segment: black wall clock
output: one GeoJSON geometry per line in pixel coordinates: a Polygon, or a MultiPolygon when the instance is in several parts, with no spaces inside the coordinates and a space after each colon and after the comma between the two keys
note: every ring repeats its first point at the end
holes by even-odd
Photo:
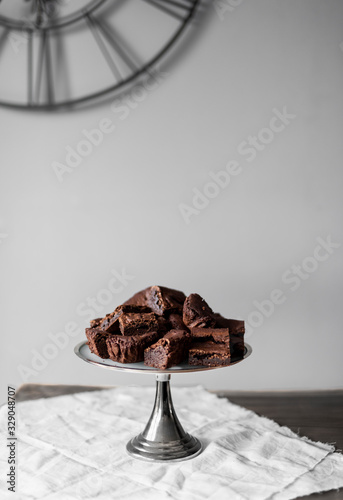
{"type": "Polygon", "coordinates": [[[148,73],[171,48],[192,20],[200,0],[0,0],[0,105],[24,109],[57,109],[86,104],[91,101],[125,89],[148,73]]]}

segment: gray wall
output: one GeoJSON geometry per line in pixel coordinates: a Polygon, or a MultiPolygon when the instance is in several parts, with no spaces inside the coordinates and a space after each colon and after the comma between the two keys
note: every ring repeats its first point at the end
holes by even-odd
{"type": "Polygon", "coordinates": [[[202,384],[209,389],[252,390],[277,389],[325,389],[342,387],[342,259],[343,253],[342,208],[342,174],[343,2],[336,0],[249,0],[229,1],[221,19],[212,4],[195,40],[172,65],[161,68],[160,83],[140,101],[134,93],[129,99],[137,106],[122,108],[106,103],[85,111],[42,115],[1,109],[1,150],[2,168],[0,226],[2,333],[6,349],[0,366],[2,383],[66,383],[114,385],[154,383],[151,376],[126,375],[94,368],[74,357],[73,346],[82,339],[89,308],[92,316],[104,315],[139,289],[155,283],[202,294],[213,308],[226,316],[242,318],[248,322],[248,342],[253,346],[253,355],[238,367],[201,374],[174,377],[174,384],[202,384]],[[53,167],[54,162],[66,163],[66,146],[76,147],[84,136],[82,130],[93,130],[105,118],[114,125],[99,145],[59,182],[53,167]],[[52,335],[61,343],[57,353],[48,349],[52,335]],[[37,367],[37,351],[53,358],[37,367]],[[123,271],[130,277],[121,283],[114,275],[123,271]],[[97,299],[90,308],[86,303],[92,297],[97,299]]]}

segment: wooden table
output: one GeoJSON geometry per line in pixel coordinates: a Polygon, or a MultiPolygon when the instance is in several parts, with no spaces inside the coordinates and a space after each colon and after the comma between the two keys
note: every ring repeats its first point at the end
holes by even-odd
{"type": "MultiPolygon", "coordinates": [[[[337,391],[297,392],[216,392],[217,396],[229,398],[233,402],[274,420],[280,424],[288,427],[300,435],[306,436],[315,441],[319,441],[335,444],[337,450],[343,450],[343,390],[337,391]]],[[[25,384],[17,390],[16,401],[21,401],[52,397],[62,395],[94,390],[105,389],[102,387],[25,384]]],[[[343,500],[343,488],[339,491],[333,491],[301,497],[304,500],[308,499],[315,500],[343,500]]]]}

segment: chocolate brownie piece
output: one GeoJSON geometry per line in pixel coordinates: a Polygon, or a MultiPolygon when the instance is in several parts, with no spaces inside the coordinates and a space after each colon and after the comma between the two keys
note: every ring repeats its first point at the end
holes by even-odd
{"type": "Polygon", "coordinates": [[[107,333],[98,328],[86,328],[85,332],[87,337],[88,341],[87,343],[91,351],[91,352],[104,359],[108,359],[109,355],[107,350],[106,339],[109,335],[107,333]]]}
{"type": "Polygon", "coordinates": [[[197,342],[192,344],[189,350],[189,357],[188,362],[190,365],[214,367],[219,366],[226,366],[230,364],[230,350],[228,345],[224,344],[219,344],[215,342],[211,341],[206,341],[204,342],[197,342]]]}
{"type": "Polygon", "coordinates": [[[166,333],[167,331],[171,329],[168,322],[165,317],[160,316],[156,316],[156,317],[158,324],[158,331],[162,334],[166,333]]]}
{"type": "Polygon", "coordinates": [[[143,361],[145,348],[157,341],[160,335],[158,332],[149,332],[139,335],[130,336],[116,335],[108,335],[106,341],[107,348],[110,359],[122,363],[134,363],[143,361]]]}
{"type": "Polygon", "coordinates": [[[108,314],[104,317],[99,325],[99,328],[104,331],[110,333],[115,333],[119,332],[119,326],[117,320],[118,318],[115,311],[112,311],[114,312],[108,314]]]}
{"type": "Polygon", "coordinates": [[[221,314],[217,313],[214,313],[213,316],[216,321],[216,326],[220,328],[229,328],[230,334],[243,336],[245,332],[245,328],[244,321],[240,320],[230,319],[224,318],[221,314]]]}
{"type": "Polygon", "coordinates": [[[191,329],[191,336],[192,342],[189,353],[189,364],[195,365],[214,366],[222,366],[230,364],[230,334],[228,328],[204,328],[196,327],[191,329]]]}
{"type": "Polygon", "coordinates": [[[191,329],[191,336],[192,340],[198,343],[201,342],[211,341],[215,343],[222,344],[230,347],[230,334],[228,328],[203,328],[197,327],[191,329]]]}
{"type": "Polygon", "coordinates": [[[146,289],[140,291],[133,295],[133,296],[123,303],[123,305],[132,305],[143,306],[147,306],[147,294],[151,287],[147,287],[146,289]]]}
{"type": "Polygon", "coordinates": [[[174,313],[170,313],[168,318],[168,322],[171,328],[172,329],[183,330],[188,331],[188,329],[184,323],[181,314],[174,313]]]}
{"type": "Polygon", "coordinates": [[[149,313],[124,313],[120,315],[118,319],[120,331],[122,335],[127,336],[132,335],[136,335],[142,333],[153,331],[158,331],[159,325],[156,315],[151,312],[149,313]]]}
{"type": "Polygon", "coordinates": [[[163,370],[180,363],[187,357],[190,338],[190,334],[182,330],[171,330],[154,344],[147,348],[144,352],[144,364],[156,368],[163,370]]]}
{"type": "Polygon", "coordinates": [[[104,319],[102,318],[97,318],[90,320],[90,327],[93,328],[98,327],[102,321],[104,319]]]}
{"type": "Polygon", "coordinates": [[[152,311],[148,307],[144,306],[124,305],[120,305],[110,314],[106,315],[99,326],[101,329],[109,333],[120,334],[120,325],[118,320],[121,315],[128,313],[146,313],[152,311]]]}
{"type": "Polygon", "coordinates": [[[151,286],[147,293],[147,303],[152,310],[152,311],[161,316],[165,313],[169,311],[177,311],[182,312],[183,304],[186,298],[185,294],[180,291],[160,286],[151,286]]]}
{"type": "Polygon", "coordinates": [[[245,349],[244,340],[243,338],[238,336],[232,335],[230,338],[230,346],[232,354],[233,355],[242,356],[244,353],[245,349]]]}
{"type": "Polygon", "coordinates": [[[213,315],[216,321],[216,326],[223,328],[228,328],[230,333],[230,338],[231,350],[232,354],[243,355],[244,353],[244,342],[245,326],[244,321],[240,320],[230,319],[225,318],[218,313],[216,313],[213,315]]]}
{"type": "Polygon", "coordinates": [[[210,327],[214,326],[216,322],[213,316],[213,311],[201,296],[197,294],[190,294],[186,299],[184,303],[183,310],[183,320],[186,326],[190,328],[199,327],[210,327]]]}

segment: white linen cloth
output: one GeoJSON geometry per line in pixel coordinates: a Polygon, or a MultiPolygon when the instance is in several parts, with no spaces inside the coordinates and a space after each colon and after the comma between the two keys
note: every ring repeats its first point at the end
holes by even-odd
{"type": "MultiPolygon", "coordinates": [[[[128,440],[143,430],[152,409],[154,398],[154,388],[126,387],[17,403],[17,454],[18,460],[17,493],[8,492],[3,480],[8,470],[5,446],[2,446],[0,463],[1,473],[1,498],[28,500],[70,500],[95,498],[99,500],[115,499],[140,500],[197,500],[201,499],[224,500],[286,500],[315,492],[343,487],[343,455],[335,453],[332,445],[312,442],[306,438],[301,438],[289,429],[208,392],[200,387],[172,388],[173,402],[180,420],[186,431],[200,438],[205,449],[198,457],[187,461],[171,463],[150,463],[131,458],[127,453],[125,447],[128,440]]],[[[7,407],[2,407],[0,412],[1,432],[6,440],[7,407]]]]}

